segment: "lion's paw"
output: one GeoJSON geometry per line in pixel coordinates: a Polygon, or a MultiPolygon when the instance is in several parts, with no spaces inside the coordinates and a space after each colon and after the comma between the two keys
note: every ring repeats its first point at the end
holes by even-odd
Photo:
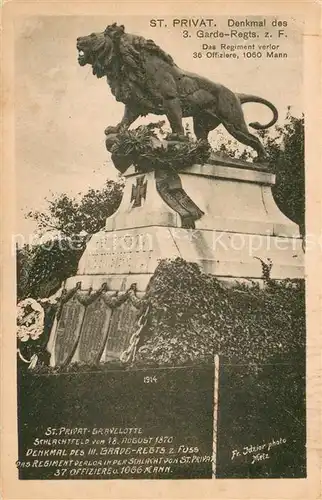
{"type": "Polygon", "coordinates": [[[105,130],[104,132],[106,136],[113,134],[116,134],[118,132],[118,128],[113,126],[108,126],[105,130]]]}
{"type": "Polygon", "coordinates": [[[169,133],[166,138],[167,141],[172,141],[185,142],[189,141],[189,138],[183,134],[175,133],[169,133]]]}

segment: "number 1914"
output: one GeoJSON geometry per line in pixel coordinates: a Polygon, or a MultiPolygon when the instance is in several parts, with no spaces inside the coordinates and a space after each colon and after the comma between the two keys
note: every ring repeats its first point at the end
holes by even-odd
{"type": "Polygon", "coordinates": [[[144,383],[157,383],[157,376],[155,375],[153,376],[145,376],[143,379],[144,383]]]}

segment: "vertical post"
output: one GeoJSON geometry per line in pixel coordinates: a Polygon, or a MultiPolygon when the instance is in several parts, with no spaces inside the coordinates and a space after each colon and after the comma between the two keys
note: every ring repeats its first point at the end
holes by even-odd
{"type": "Polygon", "coordinates": [[[214,358],[214,382],[213,405],[213,435],[212,458],[212,479],[216,478],[217,460],[217,446],[218,424],[218,420],[219,398],[219,356],[217,353],[214,358]]]}
{"type": "Polygon", "coordinates": [[[49,337],[49,340],[46,347],[47,352],[50,354],[50,358],[49,365],[50,367],[54,367],[56,365],[55,354],[55,346],[57,330],[57,312],[56,310],[53,323],[49,337]]]}

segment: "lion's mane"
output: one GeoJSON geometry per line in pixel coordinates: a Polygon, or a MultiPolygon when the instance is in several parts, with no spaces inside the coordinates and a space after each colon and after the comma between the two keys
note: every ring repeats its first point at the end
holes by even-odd
{"type": "Polygon", "coordinates": [[[103,35],[109,37],[109,43],[100,43],[96,45],[99,50],[93,51],[94,61],[92,64],[93,68],[93,73],[98,77],[107,76],[112,92],[117,100],[125,103],[133,98],[132,93],[133,85],[136,84],[136,93],[138,87],[142,89],[142,94],[139,98],[143,106],[145,97],[157,99],[156,90],[147,73],[146,66],[146,59],[147,55],[156,56],[171,66],[175,65],[171,56],[164,51],[152,40],[139,36],[126,33],[123,25],[119,26],[115,23],[106,27],[103,35]],[[110,46],[112,41],[112,51],[110,46]]]}

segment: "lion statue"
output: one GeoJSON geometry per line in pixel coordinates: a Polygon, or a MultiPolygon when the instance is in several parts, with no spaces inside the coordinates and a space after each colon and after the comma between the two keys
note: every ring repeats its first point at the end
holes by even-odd
{"type": "Polygon", "coordinates": [[[264,126],[257,122],[248,124],[253,128],[259,130],[268,128],[276,123],[278,116],[275,106],[263,98],[251,95],[235,93],[220,84],[181,69],[175,64],[171,56],[166,53],[151,40],[125,32],[124,26],[115,23],[106,27],[104,32],[77,38],[78,62],[82,66],[90,63],[94,75],[98,78],[105,76],[113,94],[117,100],[125,104],[124,116],[116,127],[108,127],[105,131],[106,135],[126,130],[139,116],[144,116],[149,113],[167,116],[172,130],[171,138],[181,140],[184,136],[182,117],[193,117],[194,132],[197,138],[207,140],[209,132],[222,124],[233,137],[245,145],[253,148],[257,153],[257,161],[264,163],[267,159],[266,152],[259,139],[248,131],[241,104],[253,102],[261,103],[269,107],[273,113],[272,120],[264,126]]]}

